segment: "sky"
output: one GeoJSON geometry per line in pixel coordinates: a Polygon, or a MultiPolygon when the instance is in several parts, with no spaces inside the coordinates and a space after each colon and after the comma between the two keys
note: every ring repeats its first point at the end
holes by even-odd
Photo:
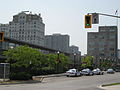
{"type": "MultiPolygon", "coordinates": [[[[93,27],[89,29],[85,29],[84,26],[84,15],[86,15],[88,13],[95,13],[93,12],[99,13],[103,13],[113,15],[115,15],[115,11],[118,10],[118,15],[120,15],[120,0],[0,0],[0,23],[6,24],[7,23],[13,19],[13,15],[15,15],[21,12],[22,11],[30,11],[34,14],[39,14],[40,12],[42,17],[45,25],[45,35],[50,35],[55,33],[68,34],[70,37],[70,46],[73,45],[77,46],[79,47],[79,51],[81,51],[82,55],[87,53],[87,32],[97,32],[99,26],[112,26],[117,25],[117,18],[109,17],[100,15],[99,17],[100,21],[99,24],[91,26],[93,27]]],[[[119,28],[120,30],[119,18],[118,21],[118,34],[120,34],[119,28]]],[[[118,42],[120,43],[119,40],[119,35],[118,38],[118,42]]],[[[118,46],[118,48],[120,48],[120,44],[118,46]]]]}

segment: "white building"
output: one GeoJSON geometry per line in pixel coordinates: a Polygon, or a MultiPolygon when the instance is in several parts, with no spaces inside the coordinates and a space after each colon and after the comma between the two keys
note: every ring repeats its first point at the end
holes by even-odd
{"type": "Polygon", "coordinates": [[[118,49],[118,59],[120,59],[120,49],[118,49]]]}
{"type": "Polygon", "coordinates": [[[9,22],[9,26],[10,38],[17,39],[15,40],[23,41],[33,44],[37,45],[44,46],[44,41],[45,35],[44,37],[45,28],[45,24],[43,22],[40,13],[39,15],[35,14],[30,13],[32,12],[27,11],[23,11],[19,13],[18,14],[13,16],[13,21],[9,22]]]}

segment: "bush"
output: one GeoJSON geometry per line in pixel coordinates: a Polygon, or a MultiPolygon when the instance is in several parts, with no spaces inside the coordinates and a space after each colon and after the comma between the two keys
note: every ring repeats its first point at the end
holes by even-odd
{"type": "Polygon", "coordinates": [[[11,73],[10,75],[10,79],[13,80],[27,80],[31,79],[32,76],[29,74],[25,72],[20,72],[16,73],[11,73]]]}

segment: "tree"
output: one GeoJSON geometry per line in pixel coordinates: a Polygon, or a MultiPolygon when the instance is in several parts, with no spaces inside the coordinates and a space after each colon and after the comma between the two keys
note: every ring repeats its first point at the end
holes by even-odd
{"type": "MultiPolygon", "coordinates": [[[[57,72],[56,65],[58,64],[57,57],[58,59],[58,55],[56,54],[45,54],[41,53],[38,49],[34,49],[27,46],[18,46],[18,47],[11,49],[10,49],[7,51],[3,52],[3,56],[4,54],[7,58],[6,62],[10,63],[11,67],[11,79],[30,79],[34,74],[34,76],[37,75],[50,74],[55,73],[57,72]]],[[[68,67],[70,63],[70,59],[66,56],[63,54],[59,54],[60,60],[59,64],[60,70],[60,72],[64,72],[68,67]]]]}
{"type": "Polygon", "coordinates": [[[33,49],[27,46],[20,46],[12,49],[8,49],[10,50],[6,51],[3,53],[7,58],[6,62],[10,63],[11,67],[11,72],[12,76],[14,72],[15,73],[18,74],[16,73],[21,73],[25,72],[29,74],[30,78],[31,77],[33,73],[32,74],[32,70],[36,69],[34,68],[38,68],[40,67],[42,63],[40,62],[44,59],[40,56],[44,55],[36,49],[33,49]],[[31,63],[32,65],[34,67],[31,67],[31,63]]]}
{"type": "Polygon", "coordinates": [[[80,63],[82,63],[81,67],[86,68],[91,68],[92,70],[93,66],[93,57],[91,56],[87,56],[83,58],[82,57],[82,62],[80,63]]]}

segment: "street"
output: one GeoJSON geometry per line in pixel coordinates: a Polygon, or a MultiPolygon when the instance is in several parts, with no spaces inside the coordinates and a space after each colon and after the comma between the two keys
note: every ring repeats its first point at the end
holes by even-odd
{"type": "Polygon", "coordinates": [[[114,74],[109,74],[99,75],[89,76],[73,77],[65,77],[67,76],[55,77],[45,78],[42,83],[27,84],[23,84],[9,85],[2,85],[0,86],[0,90],[103,90],[99,88],[100,85],[105,84],[111,83],[120,82],[120,73],[116,73],[114,74]]]}

